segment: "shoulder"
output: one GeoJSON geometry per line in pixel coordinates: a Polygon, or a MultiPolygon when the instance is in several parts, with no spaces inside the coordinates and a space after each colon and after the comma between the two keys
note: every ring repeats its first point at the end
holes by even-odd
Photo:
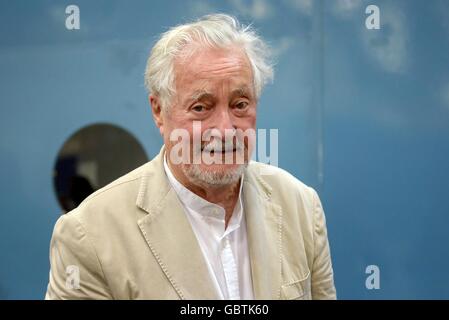
{"type": "Polygon", "coordinates": [[[61,224],[73,225],[74,224],[79,225],[89,231],[107,230],[113,226],[118,226],[122,224],[126,224],[126,220],[134,220],[137,213],[136,200],[137,200],[142,179],[147,174],[149,162],[140,167],[122,176],[91,194],[75,209],[63,215],[60,219],[61,224]]]}
{"type": "Polygon", "coordinates": [[[133,191],[139,183],[141,179],[145,174],[148,167],[149,163],[147,163],[122,176],[103,187],[93,193],[84,200],[80,206],[86,205],[91,203],[104,201],[111,197],[113,197],[118,193],[122,193],[128,190],[133,191]]]}
{"type": "Polygon", "coordinates": [[[250,180],[259,188],[270,194],[274,198],[281,198],[294,200],[293,198],[301,199],[311,205],[316,201],[317,194],[315,190],[300,180],[284,169],[263,163],[252,161],[248,166],[247,171],[250,176],[250,180]]]}
{"type": "Polygon", "coordinates": [[[307,185],[287,171],[280,168],[265,164],[256,162],[251,162],[246,171],[248,175],[247,179],[258,191],[264,197],[269,199],[269,201],[281,207],[284,224],[297,230],[300,229],[306,234],[312,235],[318,221],[324,214],[319,197],[315,189],[307,185]]]}

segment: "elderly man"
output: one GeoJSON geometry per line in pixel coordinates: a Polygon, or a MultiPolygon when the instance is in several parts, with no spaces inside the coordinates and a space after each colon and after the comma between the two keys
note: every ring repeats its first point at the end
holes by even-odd
{"type": "Polygon", "coordinates": [[[91,195],[76,209],[60,218],[56,224],[51,243],[51,270],[46,299],[330,299],[336,298],[331,260],[323,209],[315,191],[281,169],[249,160],[253,149],[253,135],[245,133],[255,131],[258,100],[263,86],[272,75],[264,43],[250,28],[240,26],[236,20],[226,15],[209,15],[195,22],[176,27],[163,34],[152,50],[144,75],[154,120],[165,142],[158,156],[148,163],[122,177],[91,195]]]}

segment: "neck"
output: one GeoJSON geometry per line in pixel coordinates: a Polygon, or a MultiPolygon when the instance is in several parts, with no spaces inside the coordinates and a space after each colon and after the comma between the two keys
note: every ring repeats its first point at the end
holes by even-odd
{"type": "Polygon", "coordinates": [[[191,187],[187,187],[193,192],[204,199],[212,203],[219,205],[225,209],[225,229],[226,229],[234,211],[237,202],[239,197],[241,178],[239,181],[231,185],[216,187],[204,188],[192,185],[191,187]]]}
{"type": "Polygon", "coordinates": [[[188,187],[191,191],[203,198],[212,203],[218,204],[222,204],[231,201],[235,198],[238,198],[240,187],[240,180],[235,183],[229,185],[219,186],[198,186],[191,183],[188,187]]]}

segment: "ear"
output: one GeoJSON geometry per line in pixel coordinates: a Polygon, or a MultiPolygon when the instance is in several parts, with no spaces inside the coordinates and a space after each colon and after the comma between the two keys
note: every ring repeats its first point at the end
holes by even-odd
{"type": "Polygon", "coordinates": [[[162,109],[161,103],[159,97],[154,95],[149,95],[149,102],[151,107],[153,118],[157,127],[158,127],[161,135],[163,136],[164,131],[162,109]]]}

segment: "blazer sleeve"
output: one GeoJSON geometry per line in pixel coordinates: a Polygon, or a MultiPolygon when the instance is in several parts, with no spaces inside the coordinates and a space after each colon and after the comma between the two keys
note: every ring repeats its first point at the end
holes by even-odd
{"type": "Polygon", "coordinates": [[[88,238],[86,231],[74,212],[61,216],[58,220],[54,229],[50,245],[50,270],[49,281],[45,298],[47,300],[72,299],[112,299],[107,286],[100,262],[95,251],[92,240],[88,238]]]}
{"type": "Polygon", "coordinates": [[[336,299],[336,290],[334,285],[333,272],[331,257],[327,233],[325,214],[320,200],[315,190],[312,189],[314,200],[314,248],[314,255],[312,267],[312,299],[336,299]]]}

